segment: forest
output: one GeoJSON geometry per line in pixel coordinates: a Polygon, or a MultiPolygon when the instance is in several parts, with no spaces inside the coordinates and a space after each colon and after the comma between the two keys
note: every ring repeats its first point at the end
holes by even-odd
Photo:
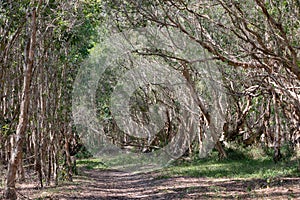
{"type": "Polygon", "coordinates": [[[56,0],[0,0],[0,199],[253,199],[297,199],[300,195],[300,0],[156,0],[152,1],[136,0],[74,0],[70,1],[56,0]]]}

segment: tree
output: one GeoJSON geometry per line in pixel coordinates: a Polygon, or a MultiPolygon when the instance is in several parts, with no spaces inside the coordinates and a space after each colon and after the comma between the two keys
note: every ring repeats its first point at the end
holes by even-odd
{"type": "Polygon", "coordinates": [[[30,99],[30,88],[33,70],[34,61],[35,57],[36,35],[37,29],[37,17],[39,9],[42,3],[41,0],[38,2],[38,6],[33,8],[30,15],[30,32],[25,51],[25,56],[24,75],[22,93],[22,98],[20,106],[20,112],[18,125],[16,131],[16,140],[12,149],[12,152],[8,167],[6,185],[4,197],[8,199],[16,199],[17,197],[15,189],[15,182],[17,170],[20,163],[22,159],[22,150],[25,133],[28,121],[28,110],[30,99]]]}
{"type": "MultiPolygon", "coordinates": [[[[228,121],[225,131],[225,136],[236,138],[237,136],[250,137],[243,133],[242,129],[252,134],[251,138],[258,138],[263,135],[269,139],[274,147],[274,160],[279,160],[281,156],[280,150],[282,138],[289,138],[283,132],[291,132],[295,135],[299,135],[300,102],[299,97],[300,66],[299,55],[300,46],[299,23],[299,11],[300,5],[299,1],[290,0],[280,1],[271,0],[265,1],[260,0],[240,2],[235,0],[191,1],[175,1],[171,0],[150,2],[146,1],[133,1],[129,0],[125,2],[120,1],[106,2],[110,14],[119,29],[135,28],[150,25],[155,25],[169,29],[177,29],[210,53],[210,58],[237,68],[242,71],[241,76],[255,74],[250,81],[241,88],[235,80],[231,79],[226,86],[236,103],[237,112],[239,116],[235,118],[233,113],[229,111],[229,118],[236,120],[228,121]],[[268,102],[269,109],[258,121],[259,127],[255,125],[253,112],[254,102],[260,99],[268,102]],[[258,129],[251,133],[250,127],[258,129]],[[290,126],[282,126],[288,122],[290,126]],[[275,123],[269,123],[273,118],[275,123]],[[240,98],[233,97],[239,95],[240,98]]],[[[221,70],[226,80],[237,71],[229,68],[224,69],[222,65],[221,70]]],[[[167,57],[167,55],[152,49],[147,49],[148,54],[167,57]]],[[[290,138],[295,143],[296,136],[290,138]]]]}
{"type": "Polygon", "coordinates": [[[101,8],[97,1],[75,1],[71,2],[59,1],[25,1],[4,1],[0,3],[1,16],[0,23],[0,46],[1,50],[0,57],[0,94],[0,126],[1,162],[5,165],[9,162],[4,198],[17,199],[15,183],[23,180],[24,170],[31,169],[37,172],[41,188],[45,179],[47,185],[53,180],[58,185],[59,174],[63,176],[64,170],[71,169],[69,161],[64,167],[59,166],[64,157],[68,159],[75,154],[73,150],[78,143],[78,138],[72,137],[77,133],[72,129],[71,109],[71,97],[72,85],[81,61],[88,56],[88,51],[93,45],[96,34],[96,27],[100,20],[99,13],[101,8]],[[70,155],[66,152],[70,150],[70,155]],[[70,148],[62,148],[65,146],[70,148]]]}

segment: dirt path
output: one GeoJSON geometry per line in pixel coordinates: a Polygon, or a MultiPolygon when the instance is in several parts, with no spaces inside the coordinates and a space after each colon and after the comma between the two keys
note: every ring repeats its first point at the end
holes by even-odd
{"type": "Polygon", "coordinates": [[[159,173],[132,174],[113,170],[89,170],[82,168],[80,172],[81,176],[76,176],[73,183],[66,183],[62,184],[58,187],[48,187],[41,190],[37,189],[31,184],[21,184],[22,189],[19,192],[20,196],[28,197],[31,199],[119,199],[273,199],[300,199],[300,178],[287,178],[277,179],[268,184],[263,180],[236,180],[224,179],[202,178],[180,177],[167,178],[159,173]]]}

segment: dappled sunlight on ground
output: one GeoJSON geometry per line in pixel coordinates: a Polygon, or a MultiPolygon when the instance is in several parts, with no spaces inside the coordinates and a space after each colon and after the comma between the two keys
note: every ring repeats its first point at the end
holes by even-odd
{"type": "Polygon", "coordinates": [[[19,192],[22,196],[34,199],[38,198],[47,199],[237,199],[296,199],[300,198],[300,178],[277,178],[267,181],[263,179],[247,179],[207,178],[198,178],[178,176],[179,177],[166,177],[160,172],[156,172],[136,174],[127,173],[114,170],[100,169],[90,169],[80,168],[80,176],[76,176],[73,183],[63,183],[56,187],[47,187],[43,189],[38,189],[35,184],[22,184],[19,192]]]}

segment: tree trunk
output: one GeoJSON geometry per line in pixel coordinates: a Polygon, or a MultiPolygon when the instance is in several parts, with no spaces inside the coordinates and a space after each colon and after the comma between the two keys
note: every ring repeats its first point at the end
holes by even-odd
{"type": "Polygon", "coordinates": [[[55,186],[59,185],[58,184],[58,178],[59,162],[58,149],[55,145],[54,147],[53,154],[53,177],[55,186]]]}
{"type": "Polygon", "coordinates": [[[280,125],[279,112],[277,100],[275,91],[274,93],[273,91],[273,100],[274,106],[275,130],[274,150],[274,154],[273,159],[275,163],[279,162],[282,158],[282,155],[280,150],[281,146],[281,134],[280,125]]]}
{"type": "MultiPolygon", "coordinates": [[[[205,119],[210,126],[212,131],[211,130],[211,135],[213,139],[216,144],[215,146],[219,153],[219,157],[223,159],[223,158],[227,158],[227,155],[221,144],[219,140],[219,135],[218,137],[217,132],[214,124],[212,123],[211,122],[211,118],[210,114],[208,110],[203,103],[197,94],[197,93],[191,80],[189,72],[187,68],[184,68],[183,72],[182,73],[185,78],[192,93],[193,97],[200,109],[205,119]]],[[[202,143],[198,144],[201,145],[201,144],[202,143]]]]}
{"type": "Polygon", "coordinates": [[[68,134],[70,133],[67,133],[65,137],[65,157],[67,173],[67,178],[69,181],[73,181],[72,177],[73,173],[72,170],[73,166],[72,168],[72,163],[71,159],[70,150],[69,135],[68,134]]]}
{"type": "Polygon", "coordinates": [[[22,158],[22,149],[28,118],[28,110],[30,99],[29,100],[31,79],[33,70],[34,56],[35,47],[36,41],[36,9],[33,8],[31,18],[31,34],[26,48],[29,52],[25,52],[26,60],[25,60],[23,85],[22,92],[22,97],[20,107],[20,111],[19,120],[16,131],[16,140],[12,149],[11,157],[8,165],[7,178],[5,187],[4,196],[7,199],[17,199],[17,196],[15,188],[16,176],[17,170],[22,158]]]}

